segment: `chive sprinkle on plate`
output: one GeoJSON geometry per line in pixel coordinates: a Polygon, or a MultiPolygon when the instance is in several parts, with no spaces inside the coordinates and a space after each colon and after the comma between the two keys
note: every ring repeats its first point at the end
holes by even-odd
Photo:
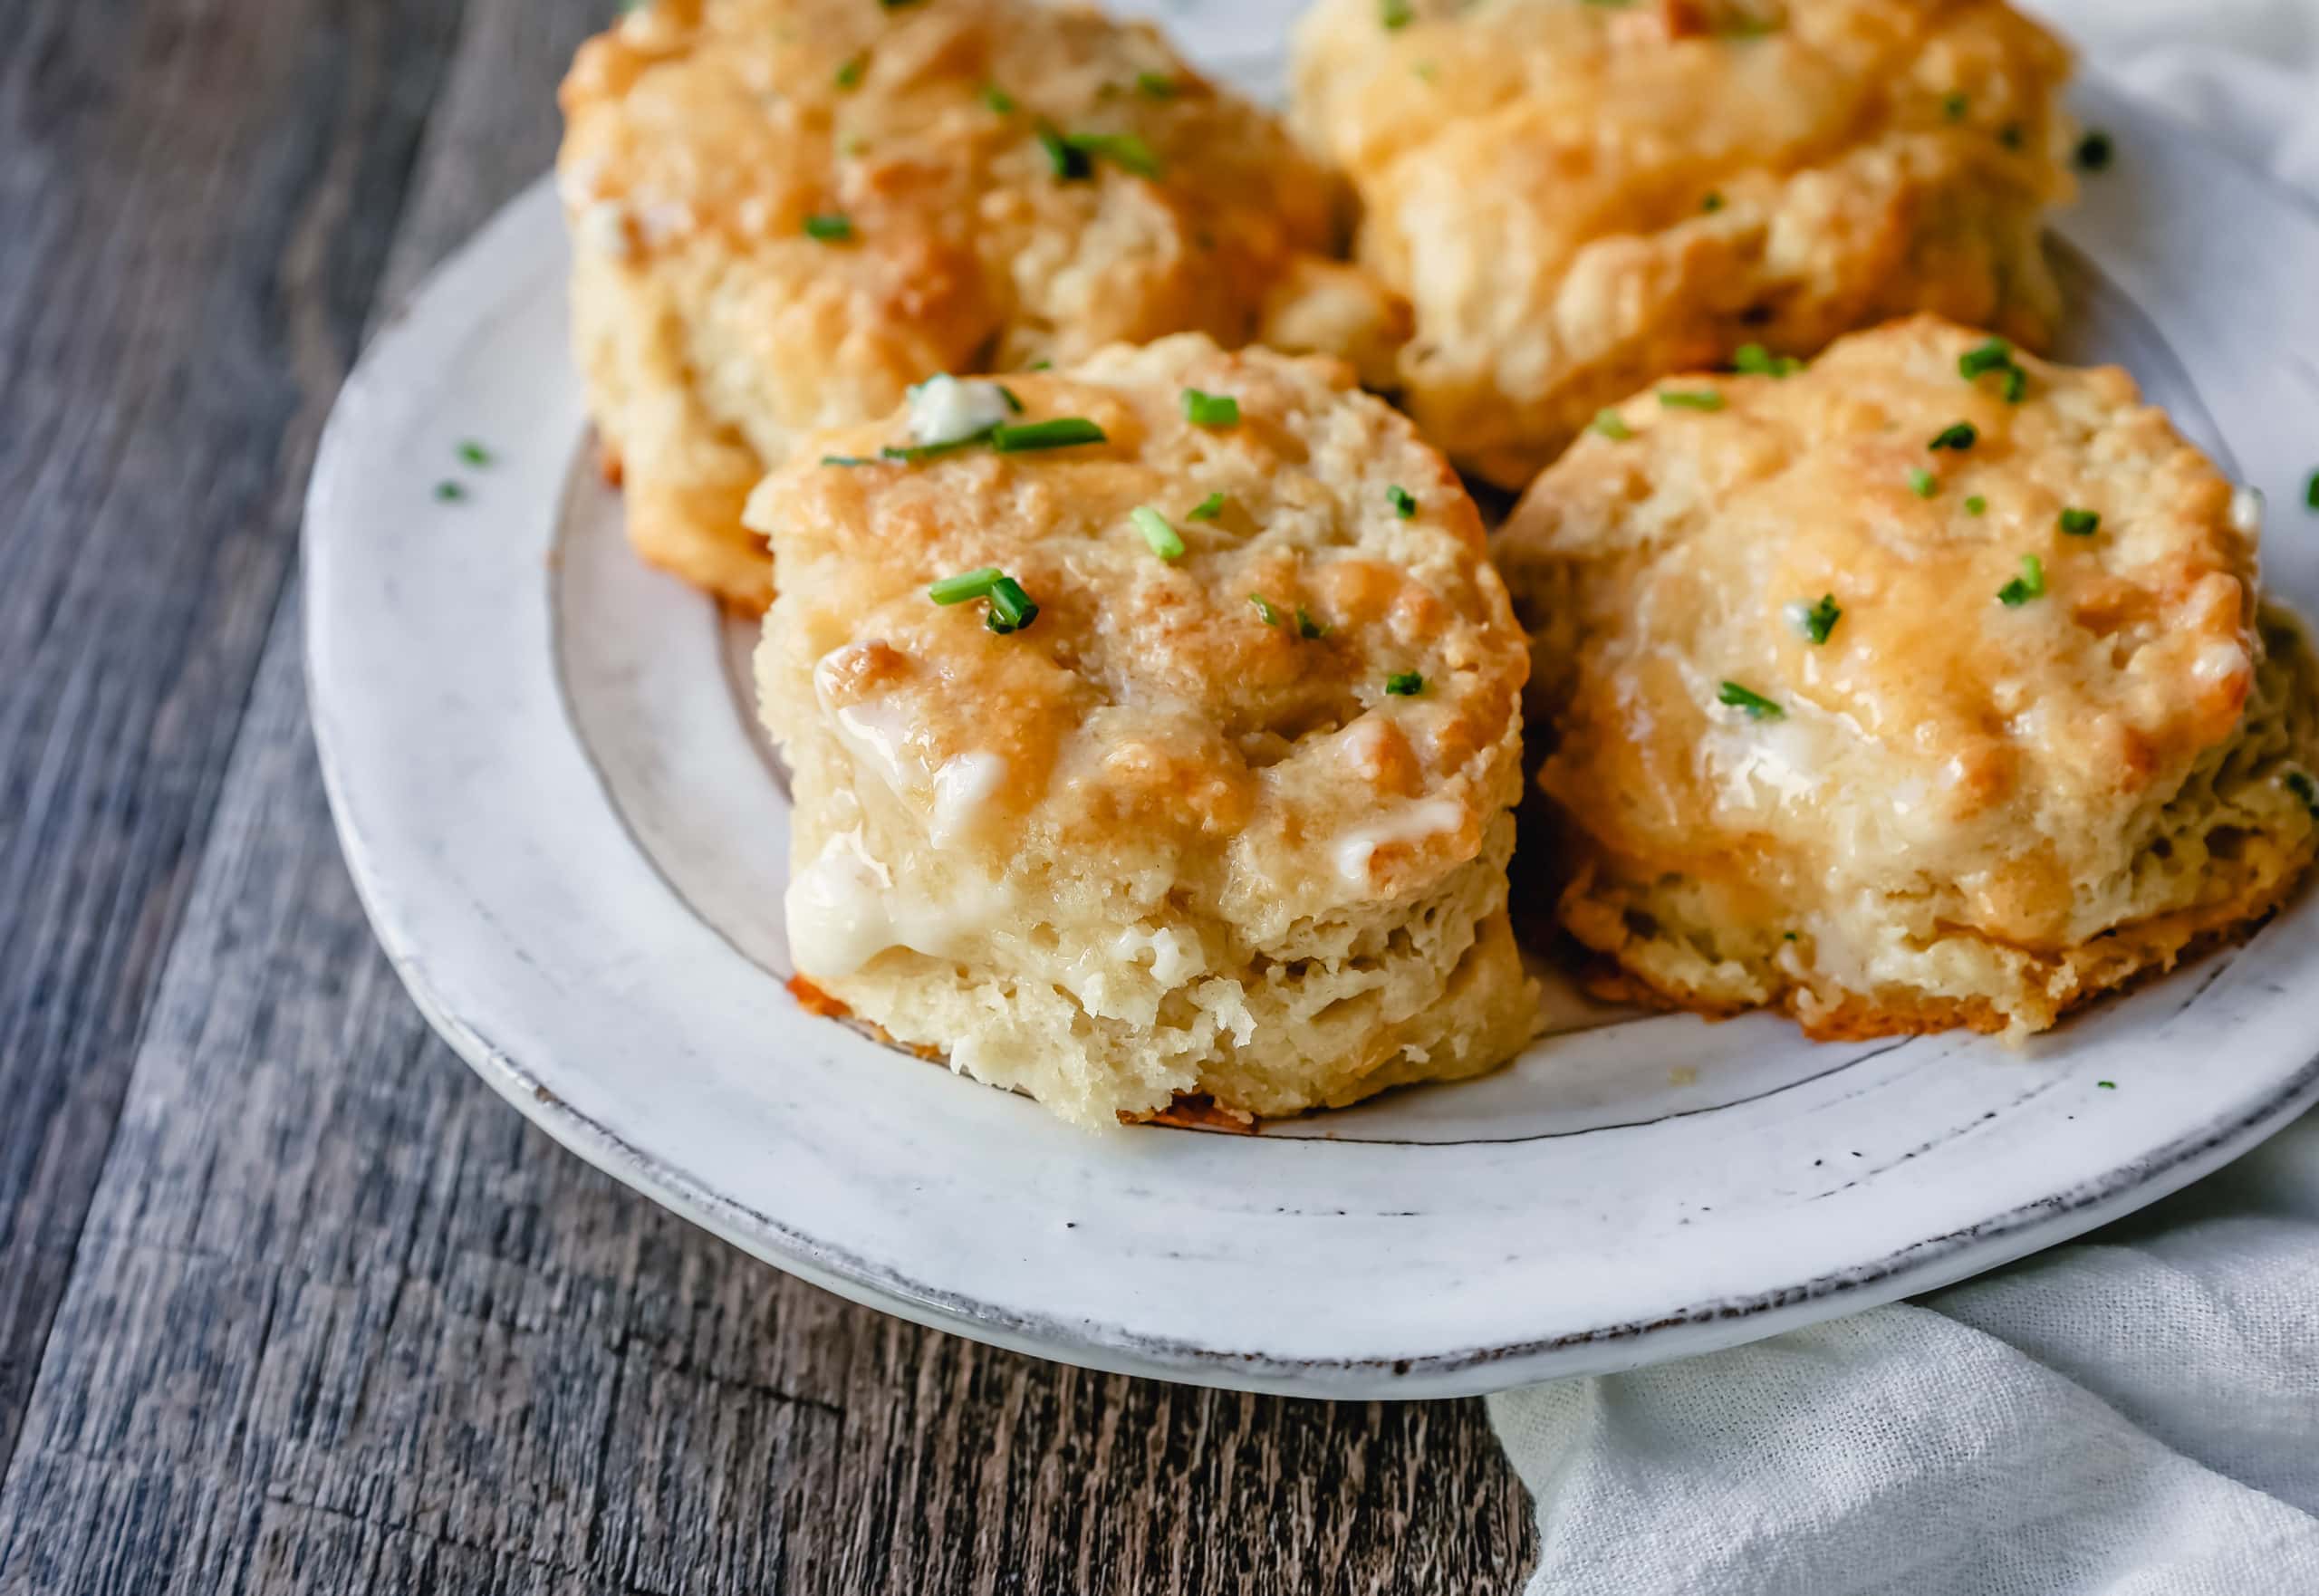
{"type": "Polygon", "coordinates": [[[1408,25],[1414,19],[1414,11],[1410,0],[1381,0],[1380,22],[1382,27],[1388,31],[1397,31],[1408,25]]]}
{"type": "Polygon", "coordinates": [[[1307,639],[1318,639],[1327,637],[1333,629],[1328,624],[1316,621],[1304,606],[1296,606],[1295,612],[1299,636],[1307,639]]]}
{"type": "Polygon", "coordinates": [[[1938,480],[1932,472],[1925,467],[1910,467],[1907,478],[1910,489],[1918,497],[1929,500],[1938,493],[1938,480]]]}
{"type": "Polygon", "coordinates": [[[1594,432],[1613,441],[1630,440],[1633,436],[1632,430],[1616,410],[1606,408],[1598,411],[1591,425],[1594,432]]]}
{"type": "Polygon", "coordinates": [[[995,84],[987,84],[982,89],[980,97],[984,105],[994,113],[1000,115],[1013,114],[1016,108],[1016,102],[1011,95],[995,84]]]}
{"type": "Polygon", "coordinates": [[[1066,417],[1018,425],[1001,425],[992,429],[988,438],[994,450],[1003,453],[1048,449],[1105,442],[1108,436],[1098,424],[1083,417],[1066,417]]]}
{"type": "Polygon", "coordinates": [[[1418,506],[1415,497],[1400,485],[1393,485],[1388,487],[1387,497],[1398,517],[1403,519],[1413,518],[1418,506]]]}
{"type": "Polygon", "coordinates": [[[484,445],[473,439],[466,439],[457,444],[457,451],[458,457],[468,466],[477,467],[487,466],[493,463],[493,456],[484,445]]]}
{"type": "Polygon", "coordinates": [[[842,214],[825,213],[807,216],[803,223],[803,230],[806,236],[819,241],[829,243],[843,242],[853,238],[853,228],[850,218],[842,214]]]}
{"type": "Polygon", "coordinates": [[[1660,389],[1657,396],[1662,407],[1669,409],[1683,409],[1709,412],[1722,410],[1727,401],[1722,392],[1712,389],[1660,389]]]}
{"type": "Polygon", "coordinates": [[[1933,451],[1947,449],[1962,452],[1970,449],[1977,440],[1977,428],[1968,421],[1958,421],[1945,428],[1932,437],[1927,447],[1933,451]]]}
{"type": "Polygon", "coordinates": [[[1987,510],[1987,499],[1981,495],[1973,495],[1967,497],[1964,502],[1964,506],[1968,514],[1980,517],[1987,510]]]}
{"type": "Polygon", "coordinates": [[[1181,400],[1185,417],[1195,425],[1211,428],[1225,428],[1236,425],[1241,417],[1236,398],[1227,395],[1214,395],[1188,387],[1182,390],[1181,400]]]}
{"type": "Polygon", "coordinates": [[[1180,535],[1164,515],[1150,506],[1138,505],[1130,512],[1130,519],[1152,553],[1163,561],[1172,562],[1181,559],[1186,553],[1186,546],[1180,535]]]}
{"type": "Polygon", "coordinates": [[[2107,133],[2097,129],[2087,132],[2079,142],[2075,153],[2075,163],[2079,169],[2089,173],[2102,171],[2110,166],[2114,153],[2112,140],[2107,133]]]}
{"type": "Polygon", "coordinates": [[[2065,507],[2059,513],[2058,523],[2060,531],[2070,536],[2091,536],[2099,529],[2101,515],[2096,512],[2082,508],[2065,507]]]}
{"type": "Polygon", "coordinates": [[[1252,592],[1247,595],[1249,601],[1255,608],[1262,623],[1269,627],[1278,624],[1279,616],[1274,606],[1261,594],[1252,592]]]}
{"type": "Polygon", "coordinates": [[[1778,704],[1737,682],[1727,680],[1721,683],[1718,694],[1718,702],[1725,706],[1742,709],[1751,720],[1783,717],[1784,710],[1778,704]]]}
{"type": "Polygon", "coordinates": [[[1225,505],[1226,496],[1221,491],[1210,494],[1187,513],[1187,519],[1213,522],[1219,518],[1225,505]]]}
{"type": "Polygon", "coordinates": [[[1387,693],[1394,696],[1413,697],[1421,693],[1424,687],[1424,678],[1415,670],[1390,674],[1384,684],[1387,693]]]}
{"type": "Polygon", "coordinates": [[[851,90],[861,84],[868,62],[867,53],[860,53],[851,57],[838,67],[833,75],[833,81],[838,88],[851,90]]]}
{"type": "Polygon", "coordinates": [[[462,501],[467,495],[466,489],[457,482],[446,479],[438,483],[434,489],[434,497],[440,502],[449,503],[462,501]]]}

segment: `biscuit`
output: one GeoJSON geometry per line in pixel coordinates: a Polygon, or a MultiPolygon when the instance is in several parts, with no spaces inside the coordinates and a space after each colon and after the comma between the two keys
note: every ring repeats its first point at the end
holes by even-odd
{"type": "Polygon", "coordinates": [[[1526,654],[1472,503],[1445,461],[1336,361],[1221,349],[1190,333],[1100,353],[1072,370],[1006,378],[1008,426],[1092,422],[1102,441],[1033,450],[986,431],[955,447],[915,451],[908,416],[818,436],[755,491],[747,521],[768,535],[783,577],[757,659],[762,711],[795,777],[789,936],[801,974],[903,1045],[939,1048],[956,1068],[1087,1124],[1150,1116],[1201,1093],[1235,1118],[1345,1103],[1401,1082],[1471,1075],[1502,1062],[1533,1033],[1538,995],[1521,970],[1505,912],[1526,654]],[[971,572],[965,602],[933,602],[929,584],[971,572]],[[1020,589],[1003,606],[992,569],[1020,589]]]}
{"type": "Polygon", "coordinates": [[[1651,0],[1613,6],[1573,0],[1319,0],[1300,26],[1294,77],[1297,132],[1350,175],[1365,207],[1357,258],[1412,303],[1417,330],[1398,361],[1405,407],[1460,466],[1503,486],[1521,488],[1595,413],[1663,372],[1722,365],[1751,341],[1776,354],[1810,355],[1839,333],[1914,311],[1933,312],[2041,346],[2057,312],[2057,292],[2039,246],[2040,210],[2073,191],[2063,159],[2071,131],[2054,99],[2069,66],[2064,49],[2036,25],[1994,0],[1651,0]]]}
{"type": "Polygon", "coordinates": [[[1387,360],[1403,309],[1350,268],[1329,262],[1342,196],[1268,116],[1192,71],[1151,27],[1028,0],[656,0],[582,46],[561,90],[566,127],[557,176],[573,240],[573,341],[610,467],[624,486],[630,535],[644,556],[744,607],[762,608],[772,590],[764,543],[739,523],[746,494],[802,430],[881,417],[929,372],[1024,368],[1187,329],[1387,360]]]}
{"type": "Polygon", "coordinates": [[[1559,814],[1562,925],[1614,966],[1623,993],[1711,1014],[1779,1007],[1823,1039],[1968,1027],[2022,1034],[2049,1027],[2069,1009],[2256,920],[2280,902],[2314,857],[2319,727],[2310,650],[2290,618],[2257,602],[2257,496],[2234,486],[2114,369],[2066,370],[1928,316],[1848,338],[1795,374],[1684,378],[1632,398],[1538,478],[1502,531],[1496,552],[1536,649],[1530,710],[1543,788],[1559,814]]]}

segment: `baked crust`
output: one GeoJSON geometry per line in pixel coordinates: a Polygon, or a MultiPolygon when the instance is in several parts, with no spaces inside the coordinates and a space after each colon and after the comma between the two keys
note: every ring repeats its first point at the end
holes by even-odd
{"type": "Polygon", "coordinates": [[[2021,1034],[2269,914],[2311,862],[2319,731],[2310,648],[2292,619],[2256,600],[2256,509],[2113,370],[2074,370],[2016,355],[2024,397],[2007,403],[2006,370],[1960,375],[1983,335],[1923,317],[1842,341],[1800,375],[1684,378],[1661,386],[1720,408],[1668,408],[1648,393],[1619,408],[1628,437],[1589,435],[1538,479],[1500,535],[1496,553],[1535,649],[1531,707],[1542,788],[1557,810],[1560,923],[1617,968],[1622,991],[1712,1014],[1775,1006],[1826,1039],[1962,1026],[2021,1034]],[[1811,608],[1825,600],[1839,611],[1813,640],[1811,608]]]}
{"type": "Polygon", "coordinates": [[[1414,0],[1398,10],[1370,0],[1318,0],[1298,30],[1294,116],[1300,136],[1351,176],[1364,205],[1357,259],[1413,303],[1417,333],[1402,351],[1398,379],[1410,413],[1464,467],[1506,487],[1521,488],[1602,407],[1665,372],[1722,365],[1746,342],[1808,356],[1840,333],[1914,311],[1931,311],[2042,346],[2059,307],[2038,238],[2042,209],[2070,196],[2067,120],[2056,104],[2067,53],[2037,25],[1995,0],[1665,0],[1614,7],[1564,0],[1414,0]]]}
{"type": "Polygon", "coordinates": [[[794,774],[791,946],[810,981],[903,1043],[940,1045],[956,1066],[1092,1125],[1161,1112],[1179,1095],[1207,1094],[1227,1114],[1271,1117],[1495,1066],[1528,1039],[1537,1013],[1505,914],[1525,652],[1472,504],[1446,463],[1341,365],[1180,337],[1103,352],[1072,370],[1008,378],[1025,422],[1079,416],[1101,425],[1105,442],[1024,455],[971,447],[909,464],[813,465],[821,457],[866,461],[909,437],[900,418],[822,435],[757,490],[748,520],[768,533],[784,576],[758,659],[762,709],[794,774]],[[996,636],[977,604],[930,603],[930,581],[985,566],[1004,570],[1040,607],[1028,629],[996,636]],[[1160,508],[1187,548],[1162,559],[1131,522],[1137,506],[1160,508]],[[1185,389],[1234,398],[1236,423],[1200,427],[1185,418],[1185,389]]]}
{"type": "Polygon", "coordinates": [[[739,522],[747,493],[801,431],[884,415],[928,375],[1073,361],[1107,343],[1197,329],[1231,344],[1256,337],[1384,359],[1403,311],[1355,271],[1329,262],[1341,197],[1269,117],[1189,68],[1149,24],[1115,22],[1089,8],[996,0],[883,6],[862,0],[655,0],[582,46],[561,91],[566,127],[557,175],[575,245],[572,284],[575,345],[600,431],[624,466],[630,533],[644,556],[744,607],[762,608],[772,593],[765,549],[739,522]],[[1051,155],[1042,131],[1111,142],[1051,155]],[[844,237],[809,236],[813,217],[842,219],[844,237]]]}

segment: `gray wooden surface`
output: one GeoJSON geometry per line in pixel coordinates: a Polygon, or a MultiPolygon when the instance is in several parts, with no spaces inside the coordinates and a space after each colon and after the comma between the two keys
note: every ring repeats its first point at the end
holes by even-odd
{"type": "Polygon", "coordinates": [[[372,945],[331,836],[304,719],[294,542],[314,437],[364,332],[455,242],[550,160],[559,65],[611,0],[11,0],[0,35],[0,1593],[428,1591],[432,1592],[1491,1591],[1513,1588],[1532,1551],[1524,1501],[1475,1404],[1323,1406],[1204,1392],[1056,1368],[900,1324],[765,1269],[580,1165],[492,1097],[428,1031],[372,945]]]}

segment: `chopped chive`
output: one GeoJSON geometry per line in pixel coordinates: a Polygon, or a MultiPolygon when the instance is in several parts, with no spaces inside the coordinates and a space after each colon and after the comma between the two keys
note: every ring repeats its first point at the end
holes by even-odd
{"type": "Polygon", "coordinates": [[[1772,354],[1761,342],[1749,342],[1741,346],[1734,352],[1733,368],[1742,374],[1763,375],[1783,380],[1805,369],[1805,361],[1792,356],[1772,354]]]}
{"type": "Polygon", "coordinates": [[[2319,470],[2314,470],[2306,481],[2305,493],[2305,501],[2306,508],[2319,512],[2319,470]]]}
{"type": "Polygon", "coordinates": [[[1043,358],[1031,362],[1025,370],[1034,372],[1044,371],[1052,369],[1053,361],[1048,359],[1043,358]]]}
{"type": "Polygon", "coordinates": [[[928,444],[906,446],[887,446],[880,448],[880,458],[887,462],[914,464],[924,459],[957,451],[990,440],[996,428],[986,427],[957,437],[928,444]]]}
{"type": "Polygon", "coordinates": [[[853,238],[853,226],[849,217],[841,214],[831,213],[808,216],[803,221],[803,230],[806,236],[823,242],[843,242],[853,238]]]}
{"type": "Polygon", "coordinates": [[[837,88],[851,90],[861,84],[868,62],[867,52],[855,54],[839,66],[832,76],[837,88]]]}
{"type": "Polygon", "coordinates": [[[1779,705],[1737,682],[1727,680],[1721,684],[1718,694],[1718,702],[1725,706],[1742,709],[1751,720],[1783,717],[1785,711],[1779,705]]]}
{"type": "Polygon", "coordinates": [[[1969,382],[1988,372],[2004,373],[2003,395],[2007,403],[2019,403],[2026,393],[2027,374],[2015,358],[2011,344],[2002,338],[1992,338],[1960,355],[1958,365],[1959,374],[1969,382]]]}
{"type": "Polygon", "coordinates": [[[1046,156],[1055,178],[1063,181],[1085,180],[1092,176],[1092,161],[1087,152],[1068,139],[1051,125],[1042,121],[1034,130],[1034,136],[1046,156]]]}
{"type": "Polygon", "coordinates": [[[1702,197],[1701,209],[1704,214],[1713,214],[1718,212],[1725,207],[1726,200],[1719,191],[1710,190],[1702,197]]]}
{"type": "Polygon", "coordinates": [[[1252,592],[1248,595],[1248,601],[1256,609],[1263,624],[1272,626],[1277,623],[1279,617],[1273,605],[1260,594],[1252,592]]]}
{"type": "Polygon", "coordinates": [[[1041,123],[1035,134],[1058,180],[1082,180],[1092,177],[1093,160],[1101,157],[1135,176],[1156,179],[1160,175],[1160,164],[1148,144],[1134,133],[1102,133],[1063,134],[1049,124],[1041,123]]]}
{"type": "Polygon", "coordinates": [[[467,465],[476,467],[487,466],[493,463],[493,455],[482,443],[470,439],[460,441],[457,447],[457,456],[467,465]]]}
{"type": "Polygon", "coordinates": [[[1726,403],[1724,394],[1713,389],[1685,390],[1678,389],[1660,389],[1657,396],[1662,407],[1669,409],[1684,409],[1710,412],[1724,409],[1726,403]]]}
{"type": "Polygon", "coordinates": [[[1938,492],[1938,480],[1932,472],[1923,467],[1911,467],[1908,474],[1908,482],[1910,491],[1918,497],[1929,500],[1938,492]]]}
{"type": "Polygon", "coordinates": [[[2019,151],[2024,146],[2024,131],[2018,123],[2007,123],[1999,130],[1998,136],[1999,142],[2007,149],[2019,151]]]}
{"type": "Polygon", "coordinates": [[[1410,519],[1415,515],[1418,505],[1415,497],[1400,485],[1391,485],[1387,491],[1387,498],[1398,518],[1410,519]]]}
{"type": "Polygon", "coordinates": [[[994,113],[1000,115],[1010,115],[1016,110],[1016,101],[1006,91],[994,84],[986,84],[980,91],[980,97],[984,105],[994,113]]]}
{"type": "Polygon", "coordinates": [[[1188,387],[1182,390],[1181,402],[1185,417],[1195,425],[1214,428],[1225,428],[1236,425],[1241,417],[1236,398],[1227,395],[1214,395],[1188,387]]]}
{"type": "Polygon", "coordinates": [[[1974,380],[1988,371],[2003,370],[2014,364],[2012,346],[2003,338],[1992,338],[1960,355],[1958,363],[1959,374],[1968,380],[1974,380]]]}
{"type": "Polygon", "coordinates": [[[1943,429],[1929,441],[1928,448],[1934,451],[1948,449],[1960,452],[1970,449],[1977,440],[1977,429],[1970,422],[1959,421],[1943,429]]]}
{"type": "Polygon", "coordinates": [[[1164,74],[1144,70],[1137,74],[1135,81],[1137,89],[1146,96],[1157,100],[1167,100],[1175,96],[1179,89],[1173,79],[1164,74]]]}
{"type": "Polygon", "coordinates": [[[1006,635],[1028,627],[1039,613],[1039,607],[1013,578],[1002,575],[996,578],[988,590],[988,607],[985,618],[986,626],[995,633],[1006,635]]]}
{"type": "Polygon", "coordinates": [[[2058,518],[2059,528],[2064,534],[2074,536],[2091,536],[2098,530],[2101,519],[2099,513],[2081,508],[2069,507],[2062,510],[2058,518]]]}
{"type": "Polygon", "coordinates": [[[1968,107],[1968,98],[1962,91],[1953,91],[1944,95],[1941,104],[1944,116],[1949,122],[1960,122],[1965,119],[1968,107]]]}
{"type": "Polygon", "coordinates": [[[825,466],[854,467],[879,464],[880,460],[871,457],[825,455],[820,457],[819,464],[825,466]]]}
{"type": "Polygon", "coordinates": [[[2286,771],[2282,779],[2288,792],[2304,803],[2315,818],[2319,818],[2319,782],[2315,782],[2311,774],[2299,769],[2286,771]]]}
{"type": "Polygon", "coordinates": [[[1617,411],[1607,408],[1598,410],[1591,425],[1592,429],[1600,435],[1615,441],[1630,440],[1634,433],[1617,411]]]}
{"type": "Polygon", "coordinates": [[[1414,671],[1390,674],[1384,685],[1389,695],[1410,697],[1420,694],[1424,687],[1424,678],[1420,673],[1414,671]]]}
{"type": "Polygon", "coordinates": [[[2044,595],[2046,590],[2045,572],[2042,562],[2035,554],[2025,554],[2021,560],[2021,575],[2008,582],[1997,593],[1998,601],[2007,607],[2018,607],[2031,600],[2044,595]]]}
{"type": "Polygon", "coordinates": [[[1226,502],[1226,495],[1219,491],[1209,495],[1187,513],[1187,519],[1214,522],[1219,519],[1226,502]]]}
{"type": "Polygon", "coordinates": [[[1333,629],[1330,625],[1315,621],[1304,606],[1300,605],[1294,609],[1299,635],[1305,639],[1318,639],[1327,637],[1333,629]]]}
{"type": "Polygon", "coordinates": [[[1978,516],[1983,514],[1987,508],[1987,500],[1982,495],[1968,495],[1964,503],[1964,507],[1970,515],[1978,516]]]}
{"type": "Polygon", "coordinates": [[[1153,553],[1164,561],[1172,562],[1182,558],[1187,551],[1181,536],[1161,514],[1148,506],[1138,506],[1131,511],[1130,519],[1153,553]]]}
{"type": "Polygon", "coordinates": [[[1380,16],[1381,26],[1388,31],[1397,31],[1408,25],[1414,19],[1414,11],[1410,0],[1381,0],[1380,16]]]}
{"type": "Polygon", "coordinates": [[[1096,423],[1085,418],[1065,417],[1019,425],[999,425],[990,432],[990,442],[996,452],[1019,452],[1071,447],[1108,441],[1106,433],[1096,423]]]}
{"type": "Polygon", "coordinates": [[[1004,384],[992,384],[1011,413],[1021,415],[1025,409],[1023,402],[1012,389],[1004,384]]]}
{"type": "Polygon", "coordinates": [[[2105,132],[2096,130],[2087,132],[2080,141],[2075,150],[2075,163],[2079,169],[2088,172],[2101,171],[2110,167],[2114,152],[2112,138],[2105,132]]]}
{"type": "Polygon", "coordinates": [[[446,479],[438,483],[434,489],[434,496],[438,501],[448,503],[462,501],[467,497],[467,490],[457,482],[446,479]]]}
{"type": "Polygon", "coordinates": [[[2095,1083],[2098,1089],[2112,1090],[2116,1090],[2116,1084],[2113,1081],[2106,1080],[2098,1080],[2095,1083]]]}
{"type": "Polygon", "coordinates": [[[935,604],[948,606],[985,597],[1004,573],[996,567],[984,567],[938,580],[929,586],[929,597],[935,604]]]}
{"type": "Polygon", "coordinates": [[[1808,605],[1800,600],[1791,601],[1785,608],[1785,614],[1795,630],[1814,645],[1824,645],[1843,613],[1831,593],[1825,594],[1816,602],[1808,605]]]}

